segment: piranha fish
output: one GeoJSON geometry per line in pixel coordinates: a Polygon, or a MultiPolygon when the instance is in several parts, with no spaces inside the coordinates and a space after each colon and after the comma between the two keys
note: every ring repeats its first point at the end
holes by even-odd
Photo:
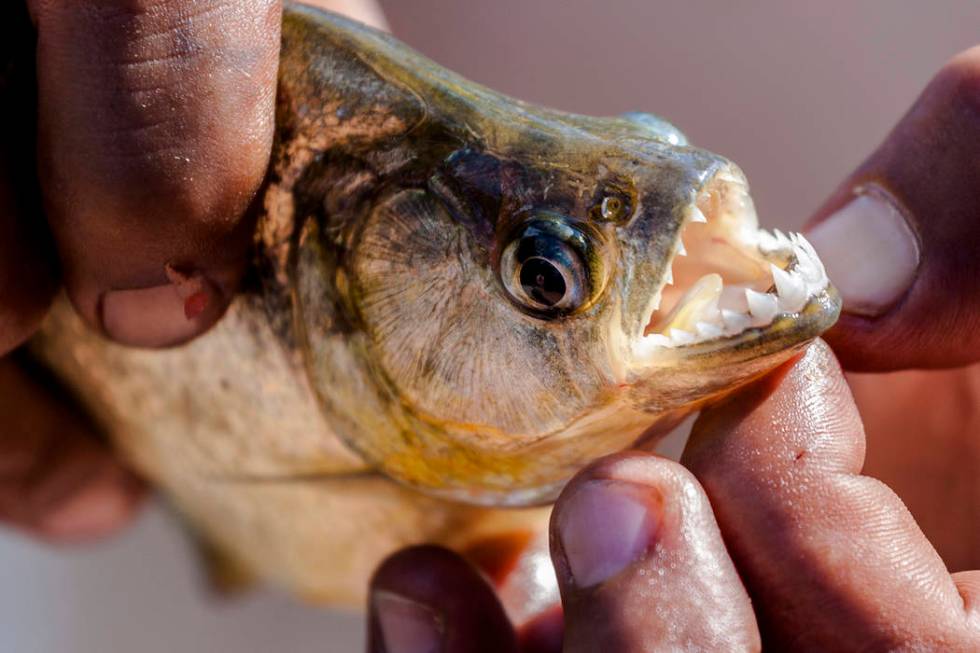
{"type": "Polygon", "coordinates": [[[841,303],[812,247],[800,236],[760,230],[744,175],[731,161],[693,146],[672,125],[647,113],[595,119],[532,106],[463,80],[383,33],[327,13],[291,4],[284,13],[275,142],[255,235],[254,262],[248,281],[222,321],[205,336],[175,349],[151,351],[122,348],[85,329],[63,301],[31,344],[34,353],[61,378],[136,468],[160,488],[230,568],[278,583],[312,600],[341,605],[361,602],[372,570],[385,555],[409,543],[436,542],[461,550],[529,537],[544,528],[548,504],[572,474],[595,457],[631,446],[647,446],[683,416],[788,359],[835,322],[841,303]]]}

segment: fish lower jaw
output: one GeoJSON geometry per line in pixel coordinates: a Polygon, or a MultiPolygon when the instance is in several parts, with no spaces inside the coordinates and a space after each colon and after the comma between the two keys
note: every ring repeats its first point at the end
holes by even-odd
{"type": "Polygon", "coordinates": [[[725,285],[721,275],[717,273],[706,273],[690,287],[669,314],[648,329],[641,342],[644,348],[676,348],[739,335],[750,329],[767,327],[779,318],[797,315],[818,295],[828,288],[829,282],[822,264],[811,246],[801,234],[785,235],[777,230],[774,234],[765,233],[765,240],[788,246],[794,255],[785,269],[773,262],[769,263],[769,289],[762,291],[740,284],[725,285]]]}
{"type": "Polygon", "coordinates": [[[647,361],[671,350],[687,350],[698,345],[730,341],[733,346],[751,330],[764,330],[775,322],[795,319],[831,286],[825,269],[812,245],[801,234],[759,229],[755,212],[743,178],[724,177],[710,185],[687,210],[672,257],[665,269],[665,281],[652,302],[650,319],[634,347],[634,353],[640,361],[647,361]]]}

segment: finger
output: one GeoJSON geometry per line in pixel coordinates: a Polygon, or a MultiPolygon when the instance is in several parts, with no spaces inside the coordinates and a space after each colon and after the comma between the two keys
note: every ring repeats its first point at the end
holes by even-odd
{"type": "Polygon", "coordinates": [[[901,498],[931,543],[951,570],[980,568],[980,437],[980,412],[976,409],[980,396],[980,365],[942,370],[912,370],[887,374],[848,374],[847,381],[861,415],[867,439],[867,452],[863,473],[882,480],[901,498]]]}
{"type": "Polygon", "coordinates": [[[419,546],[398,552],[382,563],[372,580],[369,610],[369,650],[373,653],[506,653],[516,651],[515,635],[501,605],[489,583],[468,563],[459,556],[447,550],[431,546],[419,546]]]}
{"type": "Polygon", "coordinates": [[[14,356],[0,361],[0,520],[39,537],[56,541],[73,541],[102,536],[122,526],[132,518],[144,494],[142,483],[121,464],[112,453],[97,440],[85,419],[40,379],[39,374],[14,356]]]}
{"type": "Polygon", "coordinates": [[[377,29],[388,30],[388,25],[381,7],[375,0],[307,0],[307,4],[347,16],[377,29]]]}
{"type": "Polygon", "coordinates": [[[963,596],[899,499],[884,484],[860,474],[864,453],[864,439],[859,417],[839,368],[826,344],[817,343],[799,360],[701,415],[682,460],[697,476],[710,498],[729,551],[751,594],[766,645],[779,650],[933,650],[956,651],[976,650],[980,643],[975,613],[965,607],[963,596]]]}
{"type": "Polygon", "coordinates": [[[48,214],[63,264],[64,283],[75,306],[87,320],[121,343],[165,347],[186,340],[211,325],[223,313],[245,266],[253,226],[244,217],[264,177],[272,141],[280,24],[278,0],[32,0],[30,4],[38,30],[39,147],[41,176],[48,214]]]}
{"type": "Polygon", "coordinates": [[[980,48],[974,48],[953,59],[931,82],[914,105],[873,155],[852,174],[816,215],[808,235],[844,298],[844,316],[827,337],[846,368],[867,370],[957,366],[980,360],[980,257],[975,255],[980,244],[980,170],[975,164],[980,148],[980,48]]]}
{"type": "Polygon", "coordinates": [[[35,145],[33,124],[35,120],[34,43],[33,28],[23,3],[13,2],[0,9],[0,124],[8,126],[0,132],[0,357],[24,341],[37,327],[49,304],[55,289],[54,261],[44,227],[36,180],[34,151],[35,145]]]}
{"type": "Polygon", "coordinates": [[[689,472],[676,463],[646,453],[628,452],[601,459],[578,474],[562,492],[552,517],[552,549],[565,612],[565,651],[615,651],[619,653],[678,650],[758,651],[759,637],[749,600],[725,548],[705,494],[689,472]]]}

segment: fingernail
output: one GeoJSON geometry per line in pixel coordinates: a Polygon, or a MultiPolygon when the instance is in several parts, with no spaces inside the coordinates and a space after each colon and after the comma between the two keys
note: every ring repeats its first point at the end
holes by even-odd
{"type": "Polygon", "coordinates": [[[842,208],[817,225],[807,234],[807,238],[818,252],[830,279],[842,295],[845,311],[871,316],[879,314],[889,307],[907,291],[915,277],[919,262],[919,248],[918,241],[898,201],[888,192],[877,186],[867,186],[857,190],[858,195],[842,208]]]}
{"type": "Polygon", "coordinates": [[[166,273],[170,283],[148,288],[114,290],[104,293],[101,302],[101,318],[104,331],[114,340],[123,344],[148,347],[164,347],[180,343],[192,337],[213,320],[220,309],[220,293],[216,286],[201,274],[181,272],[171,266],[167,266],[166,273]]]}
{"type": "Polygon", "coordinates": [[[372,596],[373,609],[377,618],[381,643],[381,650],[385,653],[439,653],[442,648],[443,626],[436,612],[422,604],[397,594],[379,589],[372,596]]]}
{"type": "Polygon", "coordinates": [[[659,522],[659,507],[651,495],[655,490],[613,481],[592,481],[580,486],[563,506],[558,518],[558,530],[562,548],[575,584],[583,588],[602,582],[615,575],[640,558],[653,544],[659,522]]]}

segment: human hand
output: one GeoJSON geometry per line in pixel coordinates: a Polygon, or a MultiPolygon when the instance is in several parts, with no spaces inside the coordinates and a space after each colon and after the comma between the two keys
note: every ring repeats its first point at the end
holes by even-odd
{"type": "MultiPolygon", "coordinates": [[[[36,330],[58,288],[62,286],[81,316],[104,335],[123,344],[151,347],[176,345],[205,331],[219,319],[233,296],[245,267],[253,231],[250,208],[264,177],[272,142],[281,14],[280,0],[30,0],[9,2],[0,11],[0,117],[6,129],[0,140],[0,357],[14,349],[36,330]]],[[[47,539],[71,540],[101,535],[124,523],[133,513],[143,491],[140,483],[96,436],[96,429],[18,356],[0,359],[0,520],[47,539]]],[[[383,19],[374,0],[321,0],[310,2],[379,25],[383,19]]]]}
{"type": "Polygon", "coordinates": [[[437,653],[597,651],[720,650],[876,651],[880,650],[973,651],[980,649],[980,571],[950,575],[897,496],[879,481],[860,474],[865,444],[859,415],[834,357],[824,343],[816,343],[802,357],[701,414],[680,464],[645,453],[628,452],[603,459],[583,470],[568,484],[557,502],[551,521],[552,551],[565,613],[564,644],[531,639],[538,631],[511,625],[488,583],[457,555],[430,547],[410,549],[394,555],[381,566],[372,583],[369,651],[376,653],[437,653]]]}
{"type": "Polygon", "coordinates": [[[881,146],[839,188],[813,218],[809,236],[845,299],[845,311],[838,325],[826,337],[847,369],[874,373],[848,376],[867,431],[869,452],[865,472],[884,481],[900,495],[951,569],[980,568],[980,365],[980,170],[976,163],[980,155],[980,47],[959,54],[941,70],[881,146]],[[939,368],[882,375],[878,372],[910,368],[939,368]]]}

